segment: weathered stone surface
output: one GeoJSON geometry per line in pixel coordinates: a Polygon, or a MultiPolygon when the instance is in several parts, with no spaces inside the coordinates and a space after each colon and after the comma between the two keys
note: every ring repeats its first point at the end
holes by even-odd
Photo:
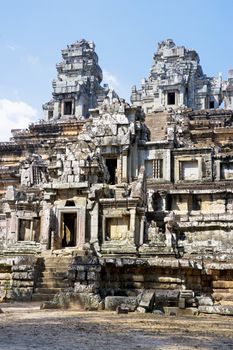
{"type": "Polygon", "coordinates": [[[72,302],[74,305],[78,305],[84,309],[86,310],[93,311],[100,309],[102,309],[101,301],[101,297],[97,294],[91,293],[76,293],[73,298],[72,302]]]}
{"type": "Polygon", "coordinates": [[[147,311],[144,307],[138,306],[136,310],[137,312],[142,313],[146,313],[147,311]]]}
{"type": "Polygon", "coordinates": [[[202,297],[197,297],[199,307],[200,306],[213,306],[213,299],[210,297],[204,296],[202,297]]]}
{"type": "Polygon", "coordinates": [[[105,298],[105,310],[111,311],[115,311],[118,306],[123,306],[128,308],[131,310],[135,310],[138,304],[137,298],[135,297],[114,296],[113,296],[109,296],[105,298]]]}
{"type": "Polygon", "coordinates": [[[181,309],[185,309],[185,303],[186,305],[185,301],[185,298],[179,298],[178,307],[181,309]]]}
{"type": "Polygon", "coordinates": [[[82,284],[79,282],[75,282],[74,287],[74,292],[77,293],[94,293],[99,289],[99,285],[98,283],[94,283],[86,285],[82,284]]]}
{"type": "Polygon", "coordinates": [[[155,296],[155,291],[153,290],[145,290],[142,295],[139,305],[141,307],[145,308],[147,310],[151,310],[153,307],[155,296]]]}
{"type": "Polygon", "coordinates": [[[177,307],[166,307],[168,306],[164,307],[164,311],[165,315],[170,316],[191,316],[198,315],[199,309],[195,308],[189,308],[181,309],[177,307]]]}
{"type": "Polygon", "coordinates": [[[218,305],[214,305],[212,306],[200,306],[198,307],[198,311],[201,313],[213,314],[226,315],[232,316],[233,314],[233,306],[218,305]]]}

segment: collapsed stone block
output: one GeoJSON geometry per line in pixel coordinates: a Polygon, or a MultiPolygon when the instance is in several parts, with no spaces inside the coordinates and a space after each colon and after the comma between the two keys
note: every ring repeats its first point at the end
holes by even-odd
{"type": "Polygon", "coordinates": [[[115,296],[107,296],[105,299],[105,310],[111,311],[115,311],[118,306],[122,306],[123,305],[133,311],[135,310],[138,305],[138,301],[136,297],[115,296]]]}
{"type": "Polygon", "coordinates": [[[147,310],[147,311],[152,309],[154,304],[155,296],[155,291],[153,290],[147,290],[143,291],[139,305],[142,309],[142,307],[147,310]]]}

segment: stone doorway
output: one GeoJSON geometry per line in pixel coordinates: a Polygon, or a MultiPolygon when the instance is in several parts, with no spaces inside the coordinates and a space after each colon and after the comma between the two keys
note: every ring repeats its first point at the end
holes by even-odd
{"type": "Polygon", "coordinates": [[[62,248],[69,247],[74,247],[76,244],[77,221],[77,213],[62,213],[62,234],[61,238],[62,244],[62,248]]]}

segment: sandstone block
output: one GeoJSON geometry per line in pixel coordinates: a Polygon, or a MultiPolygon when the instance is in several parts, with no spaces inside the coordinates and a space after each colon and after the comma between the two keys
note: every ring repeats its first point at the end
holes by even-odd
{"type": "Polygon", "coordinates": [[[77,271],[76,278],[78,281],[85,281],[86,279],[86,273],[83,271],[77,271]]]}
{"type": "Polygon", "coordinates": [[[201,297],[197,297],[199,307],[200,306],[211,306],[213,305],[213,301],[211,297],[205,296],[201,297]]]}
{"type": "Polygon", "coordinates": [[[87,272],[87,280],[91,281],[95,281],[99,279],[99,274],[95,272],[87,272]]]}
{"type": "Polygon", "coordinates": [[[141,302],[140,300],[139,306],[145,308],[147,310],[148,310],[152,309],[155,297],[155,291],[153,290],[145,290],[142,295],[141,302]]]}
{"type": "Polygon", "coordinates": [[[233,306],[219,305],[214,306],[214,305],[212,306],[200,306],[198,307],[198,311],[201,313],[213,314],[226,315],[233,316],[233,306]]]}
{"type": "Polygon", "coordinates": [[[128,307],[131,310],[135,310],[138,305],[138,302],[136,297],[115,296],[114,296],[109,296],[105,298],[105,310],[114,311],[115,311],[118,306],[120,306],[124,305],[124,307],[128,307]]]}

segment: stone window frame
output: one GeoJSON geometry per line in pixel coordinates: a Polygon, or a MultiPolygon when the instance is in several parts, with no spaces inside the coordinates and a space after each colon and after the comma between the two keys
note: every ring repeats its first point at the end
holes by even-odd
{"type": "MultiPolygon", "coordinates": [[[[113,242],[113,240],[106,240],[106,236],[107,220],[115,218],[123,218],[123,216],[128,216],[129,218],[129,229],[127,235],[127,236],[131,235],[131,232],[134,232],[134,227],[132,227],[132,223],[131,214],[132,216],[131,210],[124,210],[124,209],[120,211],[122,212],[116,212],[115,210],[104,210],[102,221],[102,242],[105,244],[111,242],[113,242]],[[113,212],[115,211],[115,213],[113,212]]],[[[135,211],[134,208],[133,211],[135,211]]]]}
{"type": "Polygon", "coordinates": [[[225,160],[221,160],[219,163],[219,180],[224,181],[232,181],[233,179],[229,178],[229,179],[224,178],[222,175],[222,169],[223,165],[227,163],[229,165],[230,164],[232,164],[233,166],[233,159],[230,160],[229,160],[226,162],[225,160]]]}
{"type": "Polygon", "coordinates": [[[151,177],[147,176],[146,175],[147,179],[153,180],[157,180],[160,181],[164,179],[164,172],[165,174],[164,168],[165,164],[164,159],[163,157],[159,157],[151,159],[147,159],[145,160],[145,164],[146,166],[146,162],[152,162],[152,168],[153,176],[151,177]]]}
{"type": "Polygon", "coordinates": [[[104,239],[105,243],[107,241],[108,243],[108,240],[106,240],[106,237],[109,237],[109,241],[114,241],[114,239],[111,239],[110,234],[108,231],[107,233],[108,221],[111,221],[113,219],[123,219],[125,217],[127,218],[128,224],[128,228],[127,232],[131,231],[130,230],[130,213],[127,214],[125,214],[114,216],[105,216],[105,235],[104,239]]]}
{"type": "MultiPolygon", "coordinates": [[[[36,237],[33,237],[33,227],[34,219],[38,219],[41,220],[41,217],[35,216],[28,217],[22,216],[18,216],[16,222],[16,241],[19,242],[38,242],[34,239],[31,239],[36,237]],[[30,227],[30,240],[20,240],[19,238],[20,220],[27,220],[31,222],[30,227]]],[[[41,222],[40,220],[40,224],[41,226],[41,222]]]]}
{"type": "Polygon", "coordinates": [[[174,162],[174,182],[187,182],[198,181],[202,181],[203,174],[202,173],[202,157],[200,156],[176,156],[174,162]],[[189,162],[191,161],[197,161],[198,165],[198,179],[194,180],[185,180],[180,178],[180,163],[183,162],[189,162]]]}

